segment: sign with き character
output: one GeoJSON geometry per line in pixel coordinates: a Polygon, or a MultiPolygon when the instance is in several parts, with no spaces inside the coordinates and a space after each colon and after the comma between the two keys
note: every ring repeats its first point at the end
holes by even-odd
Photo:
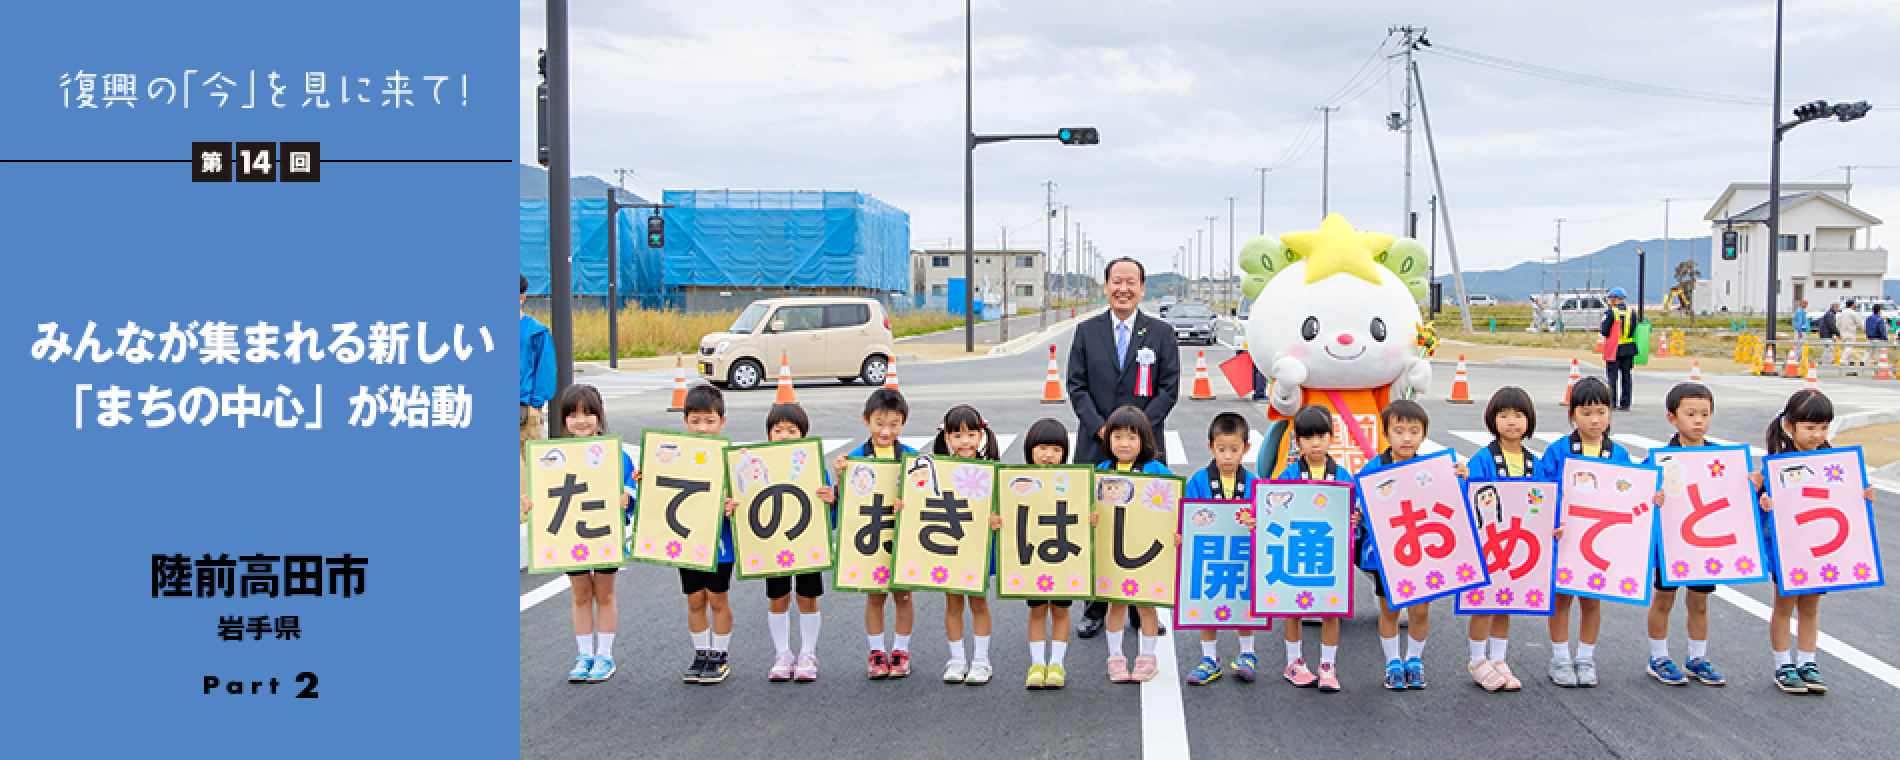
{"type": "Polygon", "coordinates": [[[820,571],[832,566],[830,531],[825,506],[815,494],[825,484],[821,439],[805,438],[792,440],[724,448],[729,495],[739,504],[732,518],[738,576],[747,579],[820,571]]]}
{"type": "Polygon", "coordinates": [[[1353,610],[1351,560],[1353,555],[1351,522],[1353,487],[1350,483],[1322,481],[1255,481],[1251,510],[1256,524],[1251,533],[1251,612],[1256,616],[1350,617],[1353,610]]]}
{"type": "Polygon", "coordinates": [[[1521,479],[1509,479],[1493,481],[1469,481],[1466,487],[1490,584],[1462,591],[1455,599],[1456,614],[1497,614],[1550,615],[1553,609],[1552,596],[1556,565],[1553,535],[1559,510],[1557,482],[1521,479]]]}
{"type": "Polygon", "coordinates": [[[1661,490],[1666,496],[1657,509],[1660,521],[1657,544],[1663,586],[1756,582],[1768,579],[1764,544],[1754,486],[1749,478],[1750,460],[1745,445],[1652,449],[1651,462],[1661,468],[1661,490]]]}
{"type": "Polygon", "coordinates": [[[620,435],[538,440],[526,442],[528,469],[530,573],[551,573],[621,566],[624,562],[625,528],[622,500],[624,478],[620,435]]]}
{"type": "MultiPolygon", "coordinates": [[[[1266,631],[1270,626],[1270,618],[1253,615],[1248,575],[1252,550],[1251,530],[1242,515],[1251,512],[1252,502],[1244,500],[1182,500],[1177,531],[1183,538],[1175,579],[1174,626],[1184,630],[1229,628],[1266,631]]],[[[1264,484],[1265,480],[1254,480],[1256,486],[1264,484]]]]}
{"type": "Polygon", "coordinates": [[[716,569],[720,528],[724,518],[725,480],[721,459],[724,448],[731,442],[726,438],[648,429],[643,431],[639,466],[642,476],[635,507],[630,554],[633,560],[711,572],[716,569]]]}
{"type": "Polygon", "coordinates": [[[1863,493],[1868,488],[1861,447],[1855,446],[1767,457],[1763,464],[1772,503],[1771,521],[1776,575],[1782,594],[1801,594],[1875,587],[1884,585],[1871,505],[1863,493]]]}
{"type": "Polygon", "coordinates": [[[901,464],[893,459],[846,458],[839,487],[839,522],[837,558],[833,575],[833,586],[836,590],[872,593],[889,592],[892,578],[892,554],[901,464]]]}
{"type": "Polygon", "coordinates": [[[1379,568],[1390,608],[1398,609],[1483,585],[1489,582],[1471,514],[1449,449],[1362,473],[1357,480],[1366,521],[1379,558],[1379,568]]]}
{"type": "Polygon", "coordinates": [[[993,462],[923,454],[904,455],[899,491],[904,505],[897,518],[897,536],[893,548],[893,589],[941,591],[974,595],[987,594],[991,531],[989,521],[996,503],[996,466],[993,462]]]}
{"type": "Polygon", "coordinates": [[[1088,523],[1090,496],[1088,489],[1092,468],[1085,466],[1045,466],[1023,465],[997,468],[998,511],[1002,524],[998,537],[998,597],[1017,599],[1087,599],[1091,597],[1093,548],[1092,532],[1088,523]]]}
{"type": "Polygon", "coordinates": [[[1179,550],[1174,541],[1184,480],[1176,476],[1094,469],[1092,489],[1093,509],[1095,514],[1094,539],[1098,549],[1094,560],[1095,598],[1112,603],[1157,606],[1173,604],[1179,550]]]}
{"type": "Polygon", "coordinates": [[[1646,465],[1622,464],[1582,457],[1566,458],[1561,479],[1561,537],[1557,543],[1556,592],[1647,606],[1652,586],[1653,541],[1658,517],[1650,502],[1660,485],[1660,468],[1646,465]]]}

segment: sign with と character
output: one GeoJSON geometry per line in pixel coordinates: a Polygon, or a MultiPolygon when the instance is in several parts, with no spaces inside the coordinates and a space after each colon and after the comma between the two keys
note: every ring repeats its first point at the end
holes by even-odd
{"type": "Polygon", "coordinates": [[[1749,477],[1750,461],[1746,446],[1708,446],[1651,450],[1651,462],[1661,468],[1661,489],[1666,496],[1658,508],[1660,527],[1657,543],[1663,587],[1766,581],[1767,565],[1755,489],[1749,477]]]}
{"type": "Polygon", "coordinates": [[[839,495],[839,523],[837,559],[833,571],[833,586],[836,590],[871,593],[887,593],[892,579],[892,553],[901,464],[893,459],[847,458],[837,490],[839,495]]]}
{"type": "Polygon", "coordinates": [[[731,442],[726,438],[648,429],[643,431],[639,466],[642,476],[634,513],[630,554],[633,560],[711,572],[716,569],[720,528],[724,518],[725,480],[721,459],[724,448],[731,442]]]}
{"type": "Polygon", "coordinates": [[[1250,535],[1251,614],[1256,616],[1351,617],[1353,609],[1352,586],[1352,483],[1321,481],[1278,481],[1256,480],[1254,484],[1254,500],[1250,507],[1256,523],[1250,535]]]}
{"type": "Polygon", "coordinates": [[[625,528],[622,500],[624,478],[620,435],[527,441],[529,514],[530,573],[550,573],[622,566],[624,562],[625,528]]]}
{"type": "Polygon", "coordinates": [[[998,512],[1003,523],[998,536],[998,597],[1017,599],[1087,599],[1091,597],[1093,548],[1092,533],[1088,524],[1090,497],[1088,489],[1092,468],[1085,466],[1044,466],[1024,465],[997,468],[998,512]]]}
{"type": "Polygon", "coordinates": [[[1654,536],[1657,529],[1657,513],[1650,503],[1660,484],[1660,470],[1656,466],[1613,463],[1598,459],[1572,457],[1565,460],[1561,480],[1562,537],[1557,543],[1556,592],[1647,606],[1650,595],[1654,536]]]}
{"type": "Polygon", "coordinates": [[[893,589],[940,591],[973,595],[986,594],[988,589],[991,529],[989,523],[997,499],[996,466],[993,462],[923,454],[904,455],[899,491],[905,508],[898,514],[893,552],[893,589]]]}
{"type": "Polygon", "coordinates": [[[1093,470],[1092,494],[1096,519],[1093,536],[1098,548],[1094,561],[1095,598],[1112,603],[1157,606],[1173,604],[1179,550],[1174,541],[1184,480],[1178,476],[1145,474],[1112,470],[1093,470]]]}
{"type": "MultiPolygon", "coordinates": [[[[1253,614],[1248,576],[1252,551],[1251,530],[1242,517],[1252,511],[1252,502],[1244,500],[1182,500],[1178,531],[1182,541],[1175,581],[1174,626],[1183,630],[1228,628],[1265,631],[1270,628],[1270,618],[1253,614]]],[[[1265,485],[1265,480],[1254,480],[1256,486],[1265,485]]]]}
{"type": "Polygon", "coordinates": [[[1557,481],[1508,479],[1495,481],[1470,481],[1465,485],[1490,583],[1458,593],[1455,602],[1456,614],[1492,614],[1551,615],[1553,609],[1552,596],[1556,567],[1553,535],[1559,511],[1557,481]]]}
{"type": "Polygon", "coordinates": [[[1768,479],[1777,580],[1783,594],[1801,594],[1875,587],[1884,585],[1871,505],[1863,496],[1867,486],[1862,449],[1857,446],[1771,456],[1764,461],[1764,477],[1768,479]]]}
{"type": "Polygon", "coordinates": [[[742,580],[820,571],[832,566],[830,531],[825,506],[815,494],[825,484],[821,439],[807,438],[792,440],[724,448],[729,495],[739,503],[732,517],[738,575],[742,580]]]}
{"type": "Polygon", "coordinates": [[[1489,579],[1463,488],[1457,477],[1451,450],[1444,450],[1360,474],[1357,481],[1368,527],[1379,556],[1380,570],[1390,608],[1398,609],[1487,584],[1489,579]]]}

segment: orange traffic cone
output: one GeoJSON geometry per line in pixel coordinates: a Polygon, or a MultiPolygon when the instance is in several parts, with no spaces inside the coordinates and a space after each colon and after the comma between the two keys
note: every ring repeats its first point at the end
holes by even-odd
{"type": "Polygon", "coordinates": [[[1693,382],[1701,382],[1702,378],[1698,359],[1692,361],[1692,369],[1690,379],[1693,382]]]}
{"type": "Polygon", "coordinates": [[[1596,353],[1600,355],[1603,349],[1604,337],[1599,335],[1596,338],[1594,349],[1596,353]]]}
{"type": "Polygon", "coordinates": [[[1784,377],[1797,378],[1802,377],[1803,373],[1797,360],[1797,352],[1790,350],[1787,355],[1785,366],[1783,372],[1784,377]]]}
{"type": "Polygon", "coordinates": [[[775,403],[795,403],[795,399],[789,369],[789,361],[787,355],[782,351],[781,366],[779,373],[778,390],[775,403]]]}
{"type": "Polygon", "coordinates": [[[1189,400],[1200,401],[1209,401],[1214,400],[1205,360],[1205,350],[1197,351],[1197,361],[1195,371],[1194,383],[1189,400]]]}
{"type": "Polygon", "coordinates": [[[896,359],[892,358],[887,360],[884,388],[901,392],[899,384],[897,363],[896,365],[896,359]]]}
{"type": "Polygon", "coordinates": [[[1665,331],[1662,336],[1659,350],[1657,354],[1658,358],[1667,358],[1670,356],[1669,349],[1668,335],[1665,331]]]}
{"type": "Polygon", "coordinates": [[[687,393],[687,388],[682,357],[676,357],[676,376],[670,405],[667,411],[672,412],[683,412],[687,393]]]}
{"type": "Polygon", "coordinates": [[[1580,366],[1578,360],[1574,358],[1573,359],[1562,403],[1569,406],[1571,397],[1571,391],[1580,379],[1580,366]]]}
{"type": "Polygon", "coordinates": [[[1450,396],[1447,400],[1450,403],[1470,404],[1472,400],[1469,393],[1467,372],[1464,355],[1460,354],[1456,368],[1455,377],[1450,396]]]}
{"type": "Polygon", "coordinates": [[[1045,389],[1042,403],[1064,403],[1063,394],[1056,357],[1056,345],[1050,345],[1050,355],[1045,384],[1045,389]]]}
{"type": "Polygon", "coordinates": [[[1765,349],[1764,361],[1759,374],[1763,376],[1772,376],[1776,374],[1773,350],[1772,345],[1765,349]]]}
{"type": "Polygon", "coordinates": [[[1876,379],[1894,379],[1894,375],[1891,373],[1886,351],[1884,349],[1879,351],[1876,379]]]}
{"type": "Polygon", "coordinates": [[[1809,365],[1805,375],[1805,389],[1818,391],[1818,375],[1817,371],[1813,365],[1809,365]]]}

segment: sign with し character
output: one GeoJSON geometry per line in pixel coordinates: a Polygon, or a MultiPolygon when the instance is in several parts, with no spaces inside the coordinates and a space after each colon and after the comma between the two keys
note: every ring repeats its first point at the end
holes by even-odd
{"type": "Polygon", "coordinates": [[[1016,599],[1087,599],[1091,597],[1093,548],[1092,532],[1088,523],[1090,496],[1088,489],[1092,468],[1085,466],[1024,466],[997,467],[998,512],[1003,523],[998,535],[998,597],[1016,599]]]}
{"type": "Polygon", "coordinates": [[[1651,450],[1651,461],[1660,468],[1664,501],[1656,508],[1659,515],[1658,549],[1663,586],[1753,582],[1767,580],[1767,564],[1754,487],[1750,479],[1749,453],[1746,446],[1677,447],[1651,450]]]}
{"type": "Polygon", "coordinates": [[[941,591],[974,595],[988,592],[991,529],[989,523],[997,497],[995,462],[922,454],[904,455],[900,486],[904,508],[898,515],[893,553],[894,589],[941,591]]]}
{"type": "Polygon", "coordinates": [[[1353,609],[1352,542],[1351,516],[1353,485],[1326,481],[1255,481],[1252,509],[1256,524],[1250,536],[1251,613],[1256,616],[1351,617],[1353,609]]]}
{"type": "Polygon", "coordinates": [[[1658,517],[1650,502],[1660,484],[1660,470],[1655,466],[1613,463],[1598,459],[1572,457],[1565,460],[1560,484],[1563,537],[1557,542],[1556,592],[1647,606],[1650,597],[1654,538],[1658,517]]]}
{"type": "Polygon", "coordinates": [[[1113,603],[1157,606],[1173,604],[1179,550],[1175,543],[1179,504],[1184,489],[1182,477],[1107,470],[1093,470],[1092,494],[1097,521],[1093,531],[1097,549],[1094,561],[1095,598],[1113,603]]]}
{"type": "Polygon", "coordinates": [[[639,468],[643,481],[639,484],[629,556],[637,561],[708,571],[716,570],[720,527],[724,518],[725,480],[721,460],[724,447],[731,442],[725,438],[648,429],[643,431],[639,468]]]}
{"type": "Polygon", "coordinates": [[[528,488],[531,504],[529,519],[530,573],[551,573],[621,566],[624,561],[625,529],[622,499],[624,478],[620,435],[527,441],[528,488]]]}
{"type": "Polygon", "coordinates": [[[728,447],[724,450],[729,493],[739,504],[732,517],[737,568],[741,580],[828,570],[833,562],[826,506],[817,499],[816,491],[824,485],[821,439],[804,439],[728,447]]]}
{"type": "Polygon", "coordinates": [[[1768,457],[1764,462],[1764,476],[1768,481],[1773,510],[1771,515],[1777,577],[1783,594],[1801,594],[1874,587],[1884,585],[1870,502],[1863,497],[1867,485],[1862,450],[1856,446],[1768,457]]]}
{"type": "Polygon", "coordinates": [[[1556,567],[1553,535],[1559,511],[1557,482],[1519,479],[1491,481],[1470,481],[1465,485],[1490,583],[1458,593],[1454,604],[1456,614],[1497,614],[1550,615],[1553,609],[1552,596],[1556,567]]]}
{"type": "MultiPolygon", "coordinates": [[[[1174,626],[1183,630],[1228,628],[1262,630],[1270,629],[1270,618],[1253,615],[1248,577],[1252,549],[1252,532],[1241,516],[1252,510],[1251,502],[1243,500],[1182,500],[1177,531],[1183,537],[1175,580],[1174,626]]],[[[1265,484],[1264,480],[1254,480],[1255,485],[1265,484]]]]}
{"type": "Polygon", "coordinates": [[[837,561],[834,568],[833,587],[841,591],[884,593],[889,591],[892,578],[892,553],[901,464],[894,460],[847,457],[837,490],[839,495],[839,523],[837,561]]]}
{"type": "Polygon", "coordinates": [[[1462,485],[1457,478],[1451,451],[1445,450],[1363,473],[1357,480],[1371,538],[1376,546],[1389,607],[1398,609],[1487,584],[1489,579],[1462,485]]]}

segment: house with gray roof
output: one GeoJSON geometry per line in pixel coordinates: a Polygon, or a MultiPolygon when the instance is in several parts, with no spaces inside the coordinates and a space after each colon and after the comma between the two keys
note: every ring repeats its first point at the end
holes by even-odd
{"type": "Polygon", "coordinates": [[[1706,292],[1699,288],[1696,310],[1709,312],[1760,313],[1767,308],[1769,254],[1777,255],[1777,310],[1785,314],[1804,298],[1816,307],[1851,297],[1882,297],[1887,268],[1887,250],[1871,245],[1872,229],[1882,220],[1848,202],[1852,186],[1845,183],[1782,183],[1780,187],[1778,240],[1768,240],[1768,183],[1732,183],[1704,215],[1712,227],[1710,264],[1706,292]],[[1723,232],[1737,232],[1737,246],[1732,258],[1724,253],[1723,232]]]}

